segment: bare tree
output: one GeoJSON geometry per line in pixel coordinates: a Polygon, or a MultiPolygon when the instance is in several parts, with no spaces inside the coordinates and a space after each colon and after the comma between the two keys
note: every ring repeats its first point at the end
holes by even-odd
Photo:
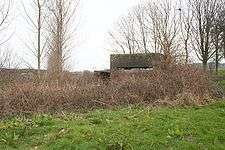
{"type": "Polygon", "coordinates": [[[225,11],[225,2],[221,2],[221,9],[217,19],[217,26],[218,26],[221,33],[221,46],[223,53],[223,58],[225,58],[225,17],[224,19],[225,11]]]}
{"type": "Polygon", "coordinates": [[[150,52],[149,41],[149,35],[150,37],[149,32],[150,34],[149,28],[147,23],[146,14],[147,14],[146,11],[147,11],[146,8],[145,3],[141,3],[143,4],[138,4],[135,8],[134,6],[133,13],[136,20],[135,22],[137,22],[136,28],[137,28],[135,32],[138,37],[136,38],[138,43],[139,48],[141,52],[146,53],[150,52]]]}
{"type": "Polygon", "coordinates": [[[1,51],[0,49],[0,68],[8,68],[6,69],[17,68],[19,65],[19,61],[15,59],[17,58],[16,54],[13,52],[14,51],[8,48],[5,48],[4,51],[1,51]]]}
{"type": "Polygon", "coordinates": [[[113,32],[110,32],[111,39],[113,44],[117,46],[116,48],[122,52],[125,53],[129,52],[130,54],[139,52],[144,53],[148,53],[153,51],[153,48],[155,53],[162,53],[164,56],[164,64],[169,64],[173,62],[181,56],[179,46],[180,46],[179,42],[180,30],[178,20],[179,22],[179,16],[176,9],[176,4],[173,4],[171,1],[167,0],[166,1],[154,3],[155,2],[142,3],[138,5],[131,10],[128,15],[122,18],[117,25],[113,32]]]}
{"type": "Polygon", "coordinates": [[[221,28],[220,30],[219,20],[215,22],[214,25],[213,29],[212,30],[212,34],[211,32],[213,46],[215,51],[215,55],[214,59],[215,61],[215,65],[216,73],[218,73],[219,63],[223,57],[222,48],[223,48],[222,45],[222,33],[223,35],[221,28]]]}
{"type": "Polygon", "coordinates": [[[8,42],[11,37],[11,35],[5,38],[4,31],[6,31],[9,26],[10,22],[10,18],[9,20],[10,15],[10,11],[12,4],[11,0],[3,0],[1,1],[0,2],[0,47],[0,68],[11,68],[13,65],[14,61],[12,61],[12,54],[10,50],[9,52],[5,46],[4,48],[1,46],[7,42],[8,42]]]}
{"type": "MultiPolygon", "coordinates": [[[[1,0],[0,3],[0,34],[5,30],[7,29],[9,25],[9,21],[10,21],[9,19],[10,11],[12,3],[11,0],[1,0]]],[[[10,38],[12,36],[8,36],[10,37],[4,38],[1,40],[0,41],[0,46],[7,42],[10,38]]]]}
{"type": "Polygon", "coordinates": [[[161,53],[164,57],[164,63],[165,65],[179,62],[187,64],[190,62],[191,53],[194,49],[198,58],[202,61],[203,67],[206,71],[208,61],[214,57],[216,64],[216,70],[218,70],[219,61],[223,58],[221,57],[222,49],[225,58],[225,23],[224,19],[225,9],[225,2],[222,0],[180,0],[180,6],[174,0],[164,0],[164,1],[141,3],[131,10],[128,15],[123,17],[118,23],[115,29],[110,32],[111,41],[113,44],[113,48],[120,52],[133,54],[138,52],[145,53],[153,51],[156,53],[161,53]]]}
{"type": "Polygon", "coordinates": [[[213,43],[215,48],[215,55],[214,59],[215,61],[216,73],[218,74],[219,65],[220,61],[224,58],[225,46],[225,21],[224,17],[225,7],[225,2],[223,1],[219,1],[219,4],[218,11],[215,16],[215,20],[213,29],[212,34],[213,43]]]}
{"type": "Polygon", "coordinates": [[[50,0],[47,5],[50,16],[49,17],[49,23],[48,28],[50,35],[49,43],[48,44],[49,48],[48,69],[50,76],[58,81],[60,81],[61,76],[64,69],[65,63],[69,56],[68,55],[69,50],[71,49],[70,45],[72,44],[73,36],[76,30],[77,29],[72,27],[76,25],[74,23],[77,17],[77,12],[79,4],[79,0],[50,0]]]}
{"type": "Polygon", "coordinates": [[[147,27],[149,31],[149,36],[148,36],[150,43],[151,46],[155,53],[159,52],[160,47],[158,39],[158,35],[157,22],[153,20],[157,19],[155,18],[157,11],[153,11],[154,7],[153,9],[152,4],[153,3],[149,2],[145,5],[147,5],[145,14],[146,13],[145,17],[147,22],[146,28],[147,27]]]}
{"type": "Polygon", "coordinates": [[[180,53],[179,48],[180,45],[178,41],[179,41],[179,28],[178,19],[179,17],[176,12],[176,4],[172,4],[171,1],[162,1],[164,2],[152,3],[150,2],[148,5],[148,14],[150,23],[153,25],[152,32],[154,35],[155,45],[159,45],[160,53],[164,54],[164,59],[163,59],[165,67],[170,64],[174,62],[178,58],[180,57],[180,53]]]}
{"type": "Polygon", "coordinates": [[[210,60],[215,53],[213,46],[212,38],[211,34],[214,26],[215,18],[215,17],[218,12],[218,8],[220,7],[220,3],[219,0],[189,0],[193,13],[192,29],[193,39],[193,47],[200,61],[201,60],[202,61],[204,70],[206,70],[208,61],[210,60]]]}
{"type": "Polygon", "coordinates": [[[184,1],[180,0],[180,4],[179,8],[176,9],[179,11],[180,11],[180,30],[181,38],[180,38],[182,45],[181,45],[183,50],[184,48],[185,58],[185,64],[188,64],[190,60],[189,59],[191,51],[190,43],[191,39],[191,25],[193,20],[193,16],[189,3],[186,1],[184,1]]]}
{"type": "Polygon", "coordinates": [[[133,54],[137,52],[138,50],[138,43],[136,37],[135,26],[135,22],[134,24],[135,19],[132,13],[128,13],[128,15],[124,17],[121,17],[121,18],[117,23],[114,29],[115,30],[113,30],[109,32],[110,40],[112,44],[111,45],[114,50],[112,51],[116,52],[133,54]]]}
{"type": "Polygon", "coordinates": [[[38,73],[38,77],[40,80],[41,67],[42,61],[44,54],[44,50],[46,46],[47,40],[44,36],[44,27],[46,18],[46,14],[44,14],[45,4],[46,4],[46,0],[32,0],[32,7],[34,12],[34,16],[33,14],[28,12],[24,4],[23,5],[24,11],[26,15],[26,19],[28,23],[32,29],[33,33],[36,35],[35,38],[30,44],[26,43],[26,45],[33,53],[36,58],[37,62],[38,73]]]}

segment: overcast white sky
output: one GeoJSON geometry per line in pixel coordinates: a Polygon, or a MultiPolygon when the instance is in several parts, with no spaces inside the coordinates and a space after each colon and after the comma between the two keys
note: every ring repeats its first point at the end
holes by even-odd
{"type": "MultiPolygon", "coordinates": [[[[111,53],[106,50],[107,46],[107,33],[120,16],[126,14],[127,10],[142,0],[81,0],[80,10],[81,20],[80,18],[79,32],[78,36],[75,38],[79,38],[79,44],[73,51],[71,59],[71,69],[76,70],[94,70],[105,69],[109,68],[109,54],[111,53]]],[[[31,36],[29,30],[27,30],[28,25],[27,24],[23,17],[23,11],[21,3],[19,0],[15,0],[14,4],[16,8],[15,19],[14,19],[12,27],[15,32],[14,36],[10,42],[10,47],[14,49],[20,58],[24,58],[24,60],[29,62],[35,65],[33,59],[29,56],[32,56],[29,51],[24,45],[24,42],[31,36]]],[[[30,0],[22,0],[25,5],[29,5],[30,0]]]]}

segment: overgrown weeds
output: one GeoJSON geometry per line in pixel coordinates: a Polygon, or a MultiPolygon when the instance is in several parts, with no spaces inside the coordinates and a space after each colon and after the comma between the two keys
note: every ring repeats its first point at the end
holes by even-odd
{"type": "Polygon", "coordinates": [[[64,84],[44,83],[39,84],[30,82],[21,84],[21,83],[8,87],[1,91],[0,100],[0,112],[1,116],[9,116],[39,113],[60,113],[66,111],[71,112],[81,110],[87,110],[99,108],[107,108],[117,106],[135,105],[136,104],[158,106],[165,105],[169,106],[203,105],[213,101],[212,99],[215,98],[215,87],[209,76],[204,71],[188,66],[182,66],[173,66],[166,70],[157,69],[146,71],[120,71],[112,72],[111,79],[107,84],[97,80],[93,74],[87,74],[82,76],[76,77],[72,75],[66,76],[64,84]]]}

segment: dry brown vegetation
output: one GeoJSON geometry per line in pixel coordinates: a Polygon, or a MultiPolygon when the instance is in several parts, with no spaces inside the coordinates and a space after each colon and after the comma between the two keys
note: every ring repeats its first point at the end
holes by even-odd
{"type": "Polygon", "coordinates": [[[110,108],[116,106],[145,105],[154,106],[159,106],[163,105],[172,106],[201,105],[211,102],[215,95],[215,87],[211,81],[209,76],[204,71],[188,66],[183,66],[175,65],[177,66],[172,66],[167,70],[155,69],[152,71],[147,71],[129,72],[121,71],[113,72],[110,81],[106,83],[101,82],[91,73],[86,73],[79,77],[74,75],[68,74],[65,77],[66,82],[62,85],[58,85],[49,83],[36,83],[32,82],[24,83],[16,83],[1,90],[0,101],[0,112],[1,116],[21,115],[39,113],[53,113],[70,112],[82,110],[88,110],[98,108],[110,108]]]}

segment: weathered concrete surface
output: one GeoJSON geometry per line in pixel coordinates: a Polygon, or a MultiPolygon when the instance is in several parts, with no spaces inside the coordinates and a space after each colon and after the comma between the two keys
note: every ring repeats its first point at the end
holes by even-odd
{"type": "Polygon", "coordinates": [[[112,54],[110,57],[110,70],[127,69],[136,69],[134,68],[142,69],[153,68],[155,66],[159,65],[161,61],[160,61],[162,57],[162,54],[156,53],[151,53],[147,54],[112,54]]]}

